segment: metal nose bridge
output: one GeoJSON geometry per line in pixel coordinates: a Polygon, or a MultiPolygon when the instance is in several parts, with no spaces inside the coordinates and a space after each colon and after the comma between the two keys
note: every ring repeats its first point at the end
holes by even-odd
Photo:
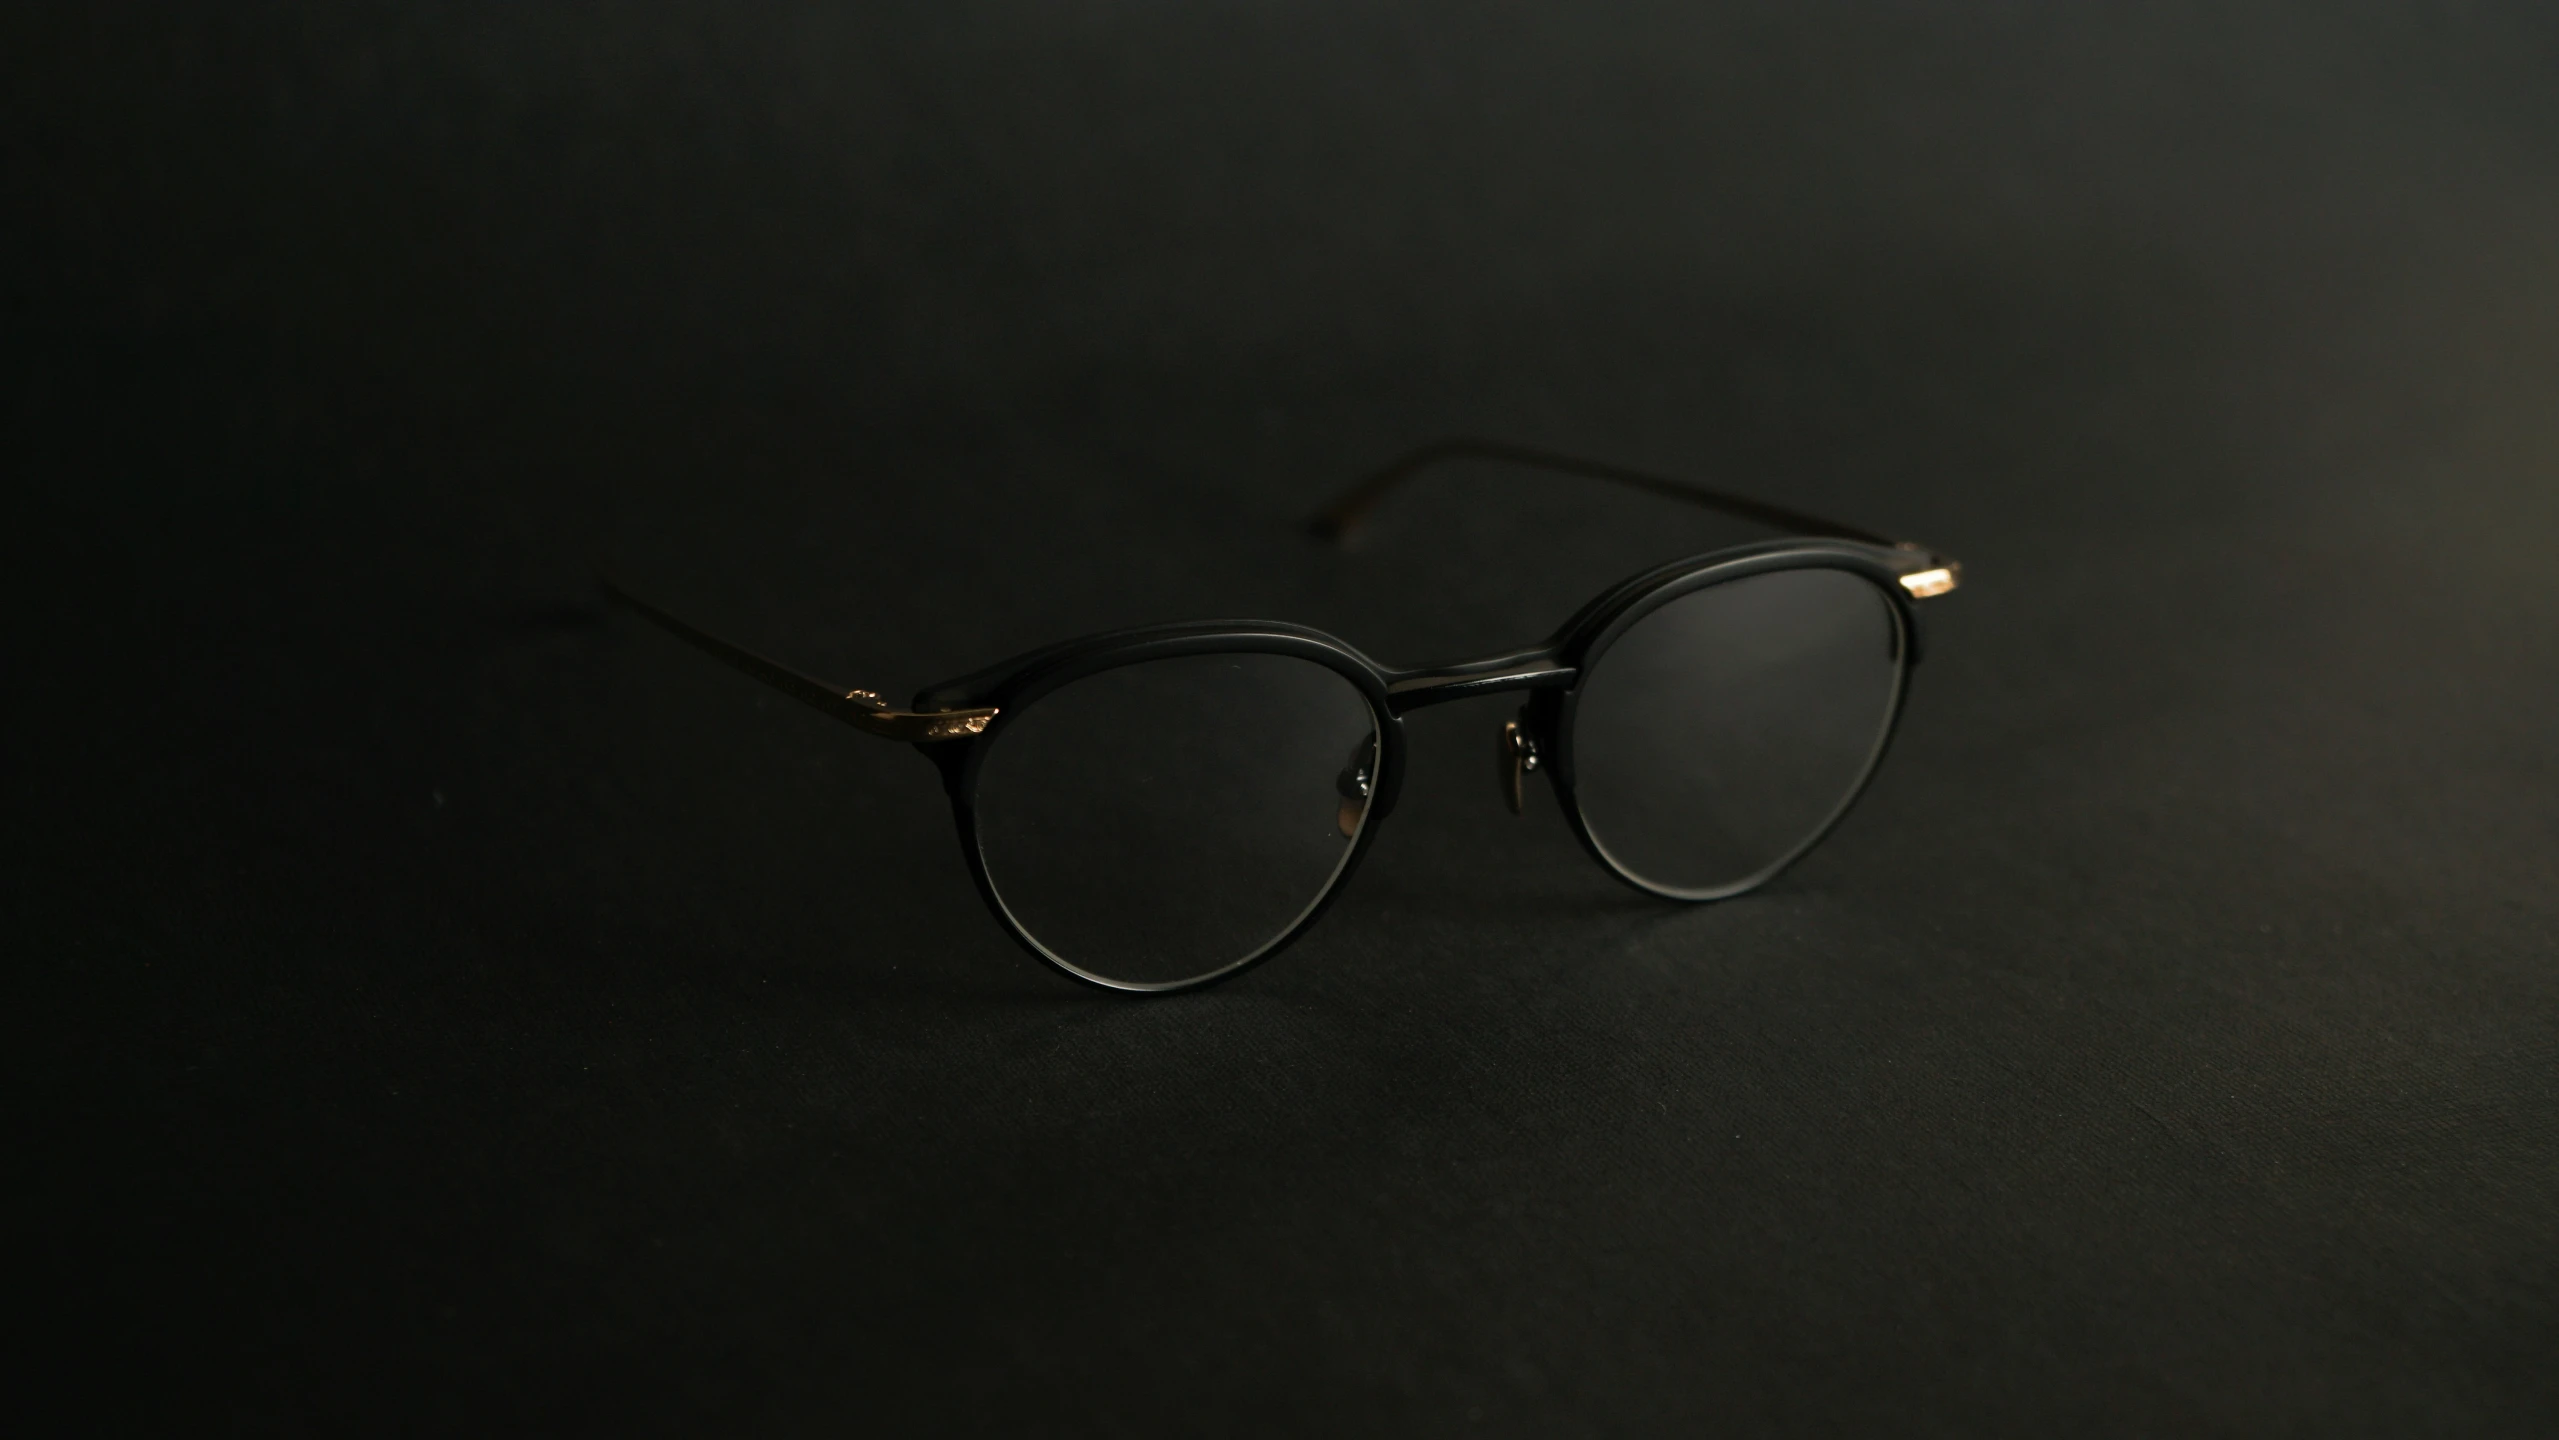
{"type": "Polygon", "coordinates": [[[1411,673],[1390,682],[1387,688],[1391,709],[1398,714],[1433,705],[1501,692],[1570,687],[1577,675],[1576,669],[1563,665],[1546,653],[1508,656],[1441,669],[1411,673]]]}

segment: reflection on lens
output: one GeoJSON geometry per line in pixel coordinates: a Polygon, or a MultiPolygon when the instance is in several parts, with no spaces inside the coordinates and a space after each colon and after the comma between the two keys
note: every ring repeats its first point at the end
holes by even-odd
{"type": "Polygon", "coordinates": [[[1000,724],[981,766],[975,803],[978,843],[990,880],[1006,912],[1049,956],[1092,977],[1126,985],[1163,985],[1205,977],[1252,958],[1286,935],[1330,887],[1364,828],[1375,769],[1377,724],[1364,693],[1342,675],[1313,661],[1275,654],[1222,654],[1150,661],[1101,672],[1044,695],[1000,724]]]}
{"type": "Polygon", "coordinates": [[[1571,736],[1575,793],[1585,826],[1613,866],[1647,888],[1687,899],[1710,899],[1747,890],[1777,871],[1815,840],[1855,795],[1879,755],[1899,698],[1901,653],[1898,616],[1877,585],[1845,570],[1812,568],[1769,572],[1711,586],[1672,600],[1638,621],[1599,656],[1581,685],[1571,736]]]}

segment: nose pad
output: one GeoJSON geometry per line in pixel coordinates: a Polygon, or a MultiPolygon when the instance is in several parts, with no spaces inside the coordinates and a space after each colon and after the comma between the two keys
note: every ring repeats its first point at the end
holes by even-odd
{"type": "Polygon", "coordinates": [[[1375,790],[1376,778],[1376,740],[1372,735],[1354,747],[1349,764],[1337,776],[1337,792],[1340,798],[1336,814],[1337,829],[1343,838],[1348,839],[1356,835],[1375,790]]]}
{"type": "Polygon", "coordinates": [[[1540,755],[1536,744],[1526,725],[1524,709],[1520,717],[1504,722],[1499,733],[1497,751],[1499,779],[1507,806],[1515,816],[1523,813],[1525,776],[1539,767],[1540,755]]]}

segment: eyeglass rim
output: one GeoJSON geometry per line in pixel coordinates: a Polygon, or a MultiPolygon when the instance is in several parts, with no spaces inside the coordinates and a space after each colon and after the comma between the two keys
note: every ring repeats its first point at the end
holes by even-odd
{"type": "Polygon", "coordinates": [[[1882,767],[1905,712],[1912,676],[1920,656],[1918,618],[1898,585],[1863,568],[1819,558],[1808,562],[1715,567],[1668,576],[1663,583],[1636,588],[1622,605],[1609,605],[1604,618],[1574,652],[1576,679],[1571,687],[1534,696],[1529,704],[1531,732],[1545,738],[1554,756],[1545,771],[1570,827],[1585,850],[1602,869],[1643,894],[1688,903],[1707,903],[1746,895],[1777,878],[1815,848],[1846,819],[1882,767]],[[1809,568],[1849,573],[1873,587],[1893,625],[1893,674],[1887,714],[1859,774],[1824,819],[1778,859],[1743,880],[1717,887],[1672,887],[1646,880],[1606,848],[1584,811],[1579,784],[1576,731],[1587,678],[1597,673],[1609,649],[1659,610],[1689,596],[1771,574],[1809,568]]]}
{"type": "Polygon", "coordinates": [[[1029,953],[1060,974],[1088,986],[1129,995],[1178,994],[1232,977],[1281,951],[1316,923],[1358,867],[1401,787],[1405,742],[1401,724],[1391,713],[1382,669],[1343,643],[1312,628],[1267,622],[1194,622],[1119,631],[1045,648],[987,693],[999,713],[984,730],[961,743],[919,747],[941,766],[965,862],[985,904],[1008,934],[1029,953]],[[1034,710],[1038,700],[1087,678],[1130,666],[1190,657],[1243,654],[1280,655],[1316,663],[1349,681],[1368,709],[1377,746],[1369,803],[1345,856],[1318,893],[1284,930],[1247,955],[1200,974],[1169,981],[1145,982],[1113,977],[1069,961],[1040,940],[1004,900],[985,856],[976,800],[984,766],[1009,727],[1034,710]]]}

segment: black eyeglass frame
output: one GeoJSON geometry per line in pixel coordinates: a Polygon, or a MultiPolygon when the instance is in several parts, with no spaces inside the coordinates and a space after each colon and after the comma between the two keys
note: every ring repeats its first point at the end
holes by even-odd
{"type": "Polygon", "coordinates": [[[1498,694],[1526,694],[1515,730],[1506,729],[1514,809],[1521,769],[1542,769],[1577,840],[1603,869],[1640,892],[1685,901],[1728,898],[1764,885],[1821,842],[1846,816],[1879,768],[1903,714],[1911,673],[1923,653],[1914,602],[1954,590],[1962,567],[1939,553],[1766,504],[1589,461],[1494,442],[1457,440],[1414,451],[1361,483],[1318,518],[1313,528],[1329,538],[1343,538],[1388,489],[1431,465],[1454,459],[1485,459],[1610,480],[1804,533],[1731,547],[1658,565],[1613,586],[1581,608],[1542,644],[1452,664],[1402,669],[1385,666],[1325,631],[1283,622],[1212,620],[1129,628],[1061,641],[924,689],[904,712],[888,708],[874,692],[827,685],[717,638],[604,580],[607,593],[714,657],[869,733],[908,741],[936,765],[953,812],[964,858],[982,898],[1009,935],[1040,961],[1074,981],[1121,994],[1174,994],[1233,978],[1285,949],[1320,919],[1354,874],[1399,795],[1407,756],[1402,717],[1428,706],[1498,694]],[[1213,654],[1279,654],[1325,666],[1357,688],[1371,710],[1377,743],[1363,813],[1348,853],[1323,890],[1289,927],[1257,950],[1216,970],[1169,982],[1129,982],[1087,970],[1050,951],[1013,916],[987,867],[977,828],[976,795],[983,764],[1011,721],[1056,689],[1101,672],[1148,661],[1213,654]],[[1707,895],[1682,894],[1639,878],[1606,852],[1584,818],[1575,788],[1573,736],[1581,683],[1618,639],[1656,609],[1691,593],[1752,576],[1799,569],[1843,570],[1875,585],[1894,621],[1895,692],[1883,732],[1862,773],[1832,814],[1783,858],[1742,883],[1707,895]]]}

